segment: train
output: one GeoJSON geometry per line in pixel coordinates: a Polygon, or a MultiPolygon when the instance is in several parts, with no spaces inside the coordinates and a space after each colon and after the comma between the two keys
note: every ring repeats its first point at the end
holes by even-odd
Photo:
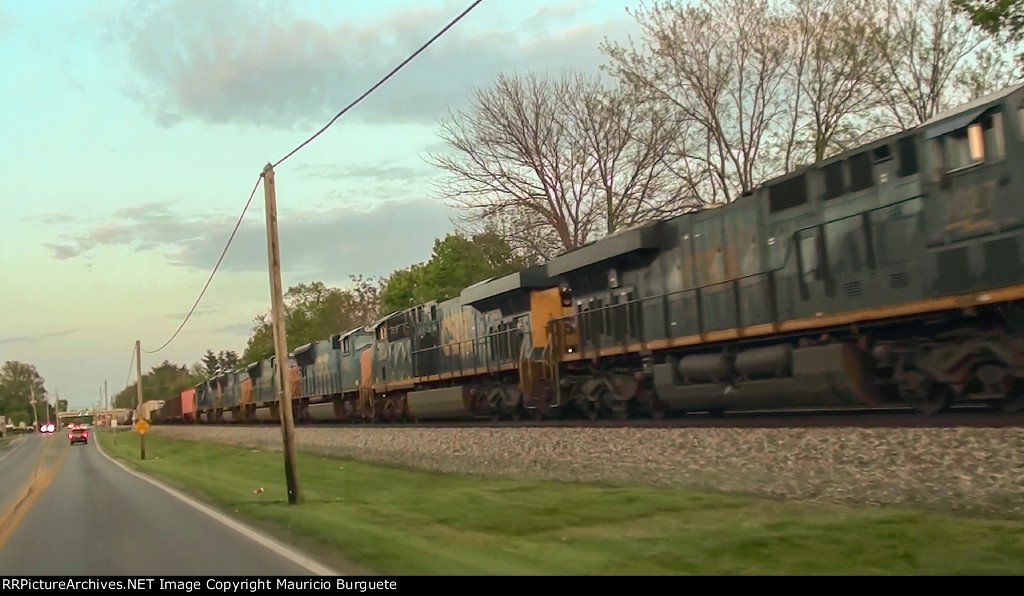
{"type": "Polygon", "coordinates": [[[289,383],[295,421],[415,422],[446,419],[508,419],[566,417],[623,419],[695,412],[720,416],[729,411],[906,407],[932,415],[966,403],[1016,413],[1024,404],[1024,83],[945,111],[922,124],[769,180],[732,201],[626,229],[518,272],[474,284],[452,299],[421,304],[293,350],[284,364],[272,357],[217,376],[181,394],[173,421],[208,424],[281,420],[277,387],[289,383]]]}

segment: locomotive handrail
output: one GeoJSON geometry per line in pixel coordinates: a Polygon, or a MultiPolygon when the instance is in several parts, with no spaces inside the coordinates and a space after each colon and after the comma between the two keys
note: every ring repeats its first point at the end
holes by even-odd
{"type": "MultiPolygon", "coordinates": [[[[691,293],[697,298],[697,323],[700,334],[704,332],[704,315],[701,299],[707,292],[717,288],[733,292],[734,316],[739,326],[741,286],[747,280],[768,278],[770,286],[774,286],[775,275],[791,269],[799,248],[799,238],[802,233],[889,209],[930,197],[926,192],[909,197],[795,229],[789,234],[785,254],[780,265],[756,272],[644,297],[639,297],[550,319],[545,328],[551,337],[555,326],[573,322],[581,343],[578,347],[579,351],[601,350],[602,338],[609,336],[620,345],[628,338],[643,343],[649,342],[643,321],[642,305],[661,300],[665,305],[670,298],[691,293]],[[609,332],[592,334],[580,325],[580,318],[601,317],[601,328],[609,332]],[[605,316],[615,309],[625,310],[624,327],[605,316]],[[629,311],[630,307],[639,309],[636,315],[629,311]],[[588,348],[585,343],[591,343],[594,347],[588,348]]],[[[449,349],[459,368],[441,372],[440,368],[427,374],[455,373],[463,370],[464,359],[468,357],[474,369],[481,365],[489,370],[504,363],[520,360],[522,344],[529,341],[532,347],[532,329],[529,325],[514,327],[428,347],[409,350],[415,373],[408,377],[423,376],[417,366],[417,359],[449,349]],[[489,342],[497,338],[502,338],[507,357],[503,357],[490,348],[489,342]],[[519,353],[514,353],[513,344],[519,342],[519,353]]],[[[319,373],[309,376],[304,375],[295,381],[303,396],[327,395],[334,373],[319,373]]],[[[251,393],[253,402],[275,401],[274,391],[272,379],[263,379],[252,385],[251,393]]],[[[403,324],[411,341],[418,326],[405,320],[403,324]]],[[[778,317],[774,293],[771,294],[771,322],[776,322],[778,317]]],[[[399,311],[381,320],[385,321],[405,311],[399,311]]],[[[666,338],[671,336],[667,328],[668,318],[666,317],[666,338]]],[[[873,235],[866,240],[874,243],[873,235]]]]}
{"type": "MultiPolygon", "coordinates": [[[[657,300],[666,301],[670,298],[685,293],[694,293],[698,300],[698,325],[703,327],[703,315],[701,311],[700,298],[706,290],[719,286],[731,285],[738,306],[740,282],[757,277],[768,277],[773,284],[775,275],[790,268],[790,260],[796,249],[796,239],[801,232],[826,226],[842,221],[862,217],[867,214],[890,209],[915,200],[928,198],[926,193],[917,195],[819,223],[804,226],[795,230],[790,235],[785,258],[782,265],[754,273],[646,297],[641,297],[614,304],[605,305],[572,314],[550,319],[548,323],[549,334],[553,333],[553,326],[575,320],[578,321],[581,317],[599,315],[604,325],[604,316],[607,312],[617,308],[626,308],[631,305],[640,305],[657,300]]],[[[601,350],[600,337],[605,334],[597,333],[596,337],[586,338],[582,336],[584,330],[577,325],[575,331],[581,335],[580,339],[591,339],[594,344],[593,350],[601,350]]],[[[635,337],[638,342],[646,344],[647,340],[642,323],[635,337]]],[[[777,322],[777,312],[774,294],[771,298],[772,321],[777,322]]],[[[630,316],[626,315],[626,327],[630,326],[630,316]]],[[[580,344],[579,351],[583,352],[587,349],[580,344]]]]}

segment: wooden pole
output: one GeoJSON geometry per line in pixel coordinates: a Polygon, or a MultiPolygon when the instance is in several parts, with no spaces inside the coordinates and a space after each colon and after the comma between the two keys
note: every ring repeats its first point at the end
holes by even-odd
{"type": "MultiPolygon", "coordinates": [[[[136,365],[137,371],[137,408],[136,423],[142,419],[142,411],[143,397],[141,381],[142,377],[141,368],[141,352],[140,341],[136,340],[136,348],[137,361],[136,365]]],[[[145,432],[140,432],[140,452],[142,461],[146,459],[145,444],[145,432]]]]}
{"type": "Polygon", "coordinates": [[[38,423],[38,416],[34,391],[34,384],[30,387],[31,393],[31,403],[33,407],[34,423],[35,430],[39,430],[38,423]]]}
{"type": "Polygon", "coordinates": [[[276,379],[283,438],[284,443],[285,469],[289,504],[296,504],[301,502],[297,472],[291,392],[287,343],[285,331],[280,255],[278,236],[276,201],[276,192],[273,166],[268,163],[263,170],[267,229],[269,270],[272,304],[272,313],[276,360],[276,379]]]}

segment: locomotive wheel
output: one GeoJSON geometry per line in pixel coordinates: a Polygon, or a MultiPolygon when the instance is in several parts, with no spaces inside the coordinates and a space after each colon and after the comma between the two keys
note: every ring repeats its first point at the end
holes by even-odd
{"type": "Polygon", "coordinates": [[[948,409],[954,400],[952,389],[948,385],[940,383],[934,382],[927,385],[925,397],[922,401],[915,402],[914,405],[917,410],[927,416],[934,416],[948,409]]]}
{"type": "Polygon", "coordinates": [[[656,397],[651,397],[647,406],[648,413],[653,420],[663,420],[667,414],[667,408],[663,402],[656,397]]]}
{"type": "Polygon", "coordinates": [[[1024,410],[1024,380],[1020,379],[1016,379],[1012,388],[1007,393],[1006,397],[999,404],[1001,409],[1007,413],[1015,413],[1024,410]]]}

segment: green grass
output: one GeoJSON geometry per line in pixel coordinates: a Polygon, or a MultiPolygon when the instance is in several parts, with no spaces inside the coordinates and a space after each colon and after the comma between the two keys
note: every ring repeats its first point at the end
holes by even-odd
{"type": "Polygon", "coordinates": [[[295,542],[340,556],[381,574],[520,575],[698,574],[703,575],[1024,575],[1024,524],[938,515],[902,510],[805,505],[730,495],[637,487],[616,487],[447,475],[396,469],[299,453],[297,467],[304,504],[287,506],[282,453],[176,440],[152,434],[146,436],[147,459],[141,462],[138,435],[120,432],[116,446],[109,431],[98,434],[104,451],[141,470],[163,478],[228,511],[232,511],[295,542]]]}

